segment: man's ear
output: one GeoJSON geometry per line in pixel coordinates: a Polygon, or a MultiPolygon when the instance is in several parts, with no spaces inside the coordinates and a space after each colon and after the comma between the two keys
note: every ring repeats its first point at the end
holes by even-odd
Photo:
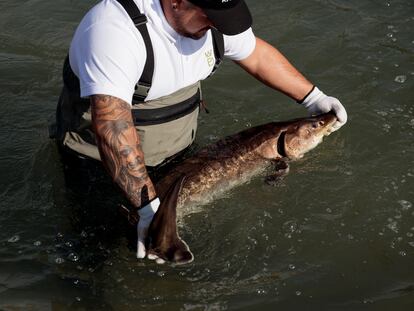
{"type": "Polygon", "coordinates": [[[184,3],[184,1],[182,0],[171,0],[171,4],[173,9],[178,9],[182,8],[182,7],[184,3]]]}

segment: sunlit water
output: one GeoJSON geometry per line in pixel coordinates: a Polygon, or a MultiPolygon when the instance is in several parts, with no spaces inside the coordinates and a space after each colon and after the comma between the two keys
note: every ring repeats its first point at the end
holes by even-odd
{"type": "MultiPolygon", "coordinates": [[[[78,183],[79,178],[65,173],[56,148],[47,136],[47,119],[53,114],[61,85],[61,66],[75,27],[93,1],[19,1],[1,0],[0,5],[0,173],[0,310],[191,310],[412,310],[414,303],[414,108],[413,104],[414,68],[414,3],[408,0],[292,1],[248,1],[255,19],[254,26],[256,34],[276,45],[304,74],[326,92],[341,99],[349,112],[349,122],[343,129],[328,137],[323,144],[300,161],[291,164],[290,174],[275,187],[267,186],[260,176],[240,186],[186,218],[181,234],[196,255],[193,263],[182,267],[160,266],[148,261],[137,261],[128,238],[131,233],[116,207],[120,197],[110,182],[98,173],[89,184],[78,183]]],[[[306,111],[287,98],[262,86],[229,62],[204,87],[211,114],[202,116],[197,142],[201,146],[248,127],[273,120],[282,120],[305,115],[306,111]]]]}

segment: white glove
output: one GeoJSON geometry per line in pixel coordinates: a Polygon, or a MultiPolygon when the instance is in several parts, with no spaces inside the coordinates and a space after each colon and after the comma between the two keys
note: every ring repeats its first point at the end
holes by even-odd
{"type": "Polygon", "coordinates": [[[347,113],[344,107],[338,99],[326,95],[315,86],[312,91],[308,94],[302,102],[299,102],[307,108],[309,113],[313,115],[314,114],[318,114],[325,113],[330,111],[334,112],[338,120],[333,126],[333,130],[336,131],[347,122],[347,113]]]}
{"type": "Polygon", "coordinates": [[[160,204],[159,198],[156,198],[142,208],[138,210],[139,220],[137,227],[137,234],[138,238],[137,245],[137,258],[140,259],[145,257],[146,255],[145,241],[147,237],[148,233],[148,229],[152,221],[154,216],[157,211],[160,204]]]}

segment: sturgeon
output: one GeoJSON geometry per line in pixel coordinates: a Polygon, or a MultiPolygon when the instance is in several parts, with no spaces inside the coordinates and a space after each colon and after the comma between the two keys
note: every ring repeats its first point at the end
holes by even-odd
{"type": "Polygon", "coordinates": [[[156,185],[157,192],[161,200],[161,204],[152,222],[148,232],[149,242],[148,249],[148,258],[155,259],[160,263],[168,261],[178,264],[190,263],[194,258],[188,246],[179,236],[177,230],[177,212],[181,212],[189,206],[205,203],[217,194],[249,179],[273,164],[278,168],[269,179],[270,181],[281,174],[286,174],[289,167],[286,160],[294,160],[298,159],[321,143],[324,136],[328,135],[333,131],[332,126],[338,120],[333,113],[327,113],[318,116],[303,118],[282,122],[274,122],[250,128],[233,135],[229,136],[203,148],[193,156],[189,157],[172,168],[165,175],[156,185]]]}

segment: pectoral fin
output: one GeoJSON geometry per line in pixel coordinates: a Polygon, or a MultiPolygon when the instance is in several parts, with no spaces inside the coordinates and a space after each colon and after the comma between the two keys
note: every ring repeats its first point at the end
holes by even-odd
{"type": "Polygon", "coordinates": [[[194,257],[188,246],[179,236],[177,232],[176,212],[178,196],[185,180],[185,176],[181,176],[175,181],[160,199],[161,200],[161,204],[153,220],[149,229],[148,235],[150,239],[150,246],[148,252],[148,257],[157,258],[155,257],[178,264],[184,264],[193,261],[194,257]]]}
{"type": "Polygon", "coordinates": [[[287,175],[289,171],[289,163],[285,160],[281,159],[273,162],[273,172],[270,174],[266,176],[265,181],[268,185],[270,185],[274,186],[283,179],[283,177],[287,175]]]}

